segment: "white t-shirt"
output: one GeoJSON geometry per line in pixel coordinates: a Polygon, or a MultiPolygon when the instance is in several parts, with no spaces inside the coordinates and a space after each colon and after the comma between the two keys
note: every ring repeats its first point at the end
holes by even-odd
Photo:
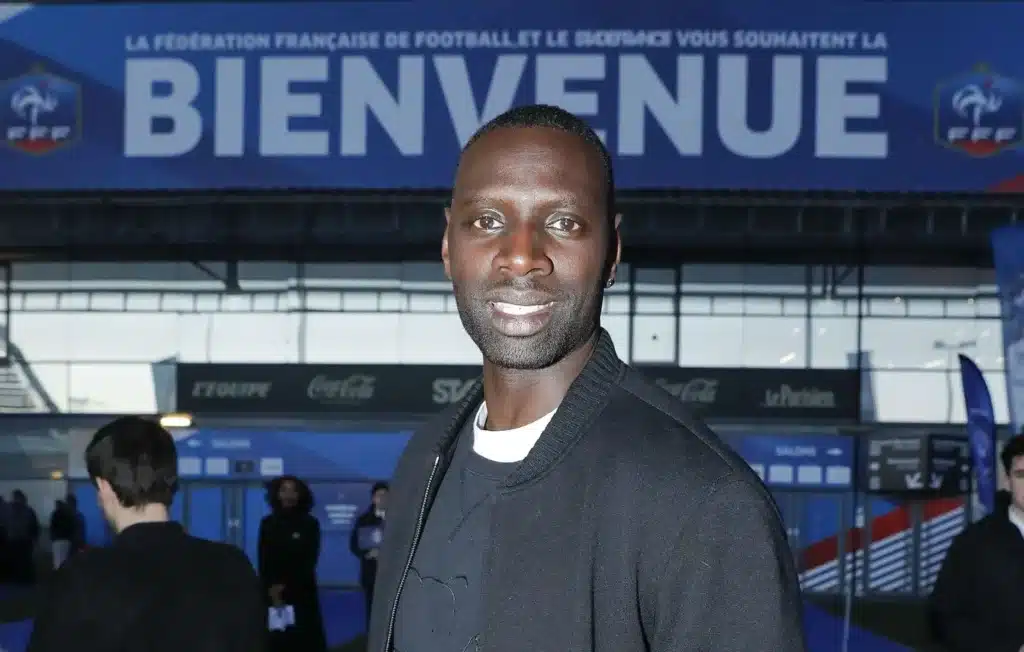
{"type": "Polygon", "coordinates": [[[485,459],[500,463],[513,463],[521,461],[525,458],[539,438],[557,410],[551,412],[531,423],[515,429],[495,431],[484,429],[487,416],[486,404],[482,403],[475,418],[474,425],[474,432],[473,451],[485,459]]]}

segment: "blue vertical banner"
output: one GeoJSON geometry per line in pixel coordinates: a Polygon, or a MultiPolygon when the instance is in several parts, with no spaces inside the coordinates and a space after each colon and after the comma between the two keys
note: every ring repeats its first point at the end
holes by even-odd
{"type": "Polygon", "coordinates": [[[995,486],[994,464],[996,427],[993,406],[989,389],[981,371],[969,357],[959,354],[959,360],[967,417],[967,427],[978,493],[981,504],[988,514],[994,510],[995,486]]]}
{"type": "Polygon", "coordinates": [[[1012,434],[1020,434],[1024,425],[1024,229],[1014,226],[996,229],[992,234],[993,257],[1000,300],[1008,405],[1012,434]]]}

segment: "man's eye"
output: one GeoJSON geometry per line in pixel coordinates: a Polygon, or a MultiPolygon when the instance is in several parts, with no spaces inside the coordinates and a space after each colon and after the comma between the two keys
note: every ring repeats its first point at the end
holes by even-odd
{"type": "Polygon", "coordinates": [[[549,227],[559,231],[562,231],[567,233],[572,232],[580,228],[580,226],[578,222],[570,218],[564,217],[560,217],[549,222],[549,227]]]}
{"type": "Polygon", "coordinates": [[[480,217],[473,222],[473,226],[485,231],[492,231],[501,227],[501,223],[495,216],[485,215],[480,217]]]}

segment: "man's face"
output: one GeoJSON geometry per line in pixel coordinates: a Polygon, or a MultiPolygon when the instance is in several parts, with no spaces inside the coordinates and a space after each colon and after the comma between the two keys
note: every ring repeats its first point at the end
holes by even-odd
{"type": "Polygon", "coordinates": [[[384,489],[379,489],[372,494],[372,502],[374,507],[379,510],[386,509],[388,490],[384,489]]]}
{"type": "Polygon", "coordinates": [[[598,325],[604,285],[619,260],[618,215],[612,224],[607,213],[605,174],[598,152],[575,135],[548,128],[504,128],[485,134],[464,153],[456,178],[452,206],[446,214],[448,222],[442,245],[442,257],[465,329],[489,362],[506,369],[540,369],[549,367],[587,342],[598,325]]]}
{"type": "Polygon", "coordinates": [[[1008,479],[1009,483],[1009,487],[1012,494],[1012,502],[1020,510],[1024,511],[1024,455],[1020,455],[1013,459],[1008,479]]]}

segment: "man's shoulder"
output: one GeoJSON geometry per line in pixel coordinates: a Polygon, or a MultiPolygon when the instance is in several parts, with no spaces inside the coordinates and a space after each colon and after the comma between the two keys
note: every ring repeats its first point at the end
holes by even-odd
{"type": "Polygon", "coordinates": [[[993,539],[1003,536],[1006,532],[1012,532],[1013,524],[1009,520],[1005,512],[1001,511],[989,514],[977,521],[969,524],[958,534],[955,540],[959,548],[968,547],[989,547],[993,539]]]}
{"type": "Polygon", "coordinates": [[[237,546],[226,543],[213,541],[190,535],[187,535],[186,539],[191,550],[189,552],[193,559],[204,562],[217,570],[222,575],[233,574],[245,576],[253,575],[255,571],[248,556],[237,546]]]}
{"type": "Polygon", "coordinates": [[[600,440],[612,448],[616,455],[642,465],[644,473],[654,474],[668,484],[711,487],[726,477],[748,486],[754,493],[763,494],[763,484],[745,461],[683,404],[635,369],[628,368],[594,428],[600,440]]]}
{"type": "Polygon", "coordinates": [[[690,411],[684,404],[656,385],[636,369],[628,368],[600,419],[598,428],[611,430],[629,428],[630,438],[614,437],[619,444],[630,447],[641,446],[660,454],[685,452],[696,457],[686,459],[684,463],[713,464],[723,472],[740,469],[749,470],[749,466],[699,418],[690,411]]]}

